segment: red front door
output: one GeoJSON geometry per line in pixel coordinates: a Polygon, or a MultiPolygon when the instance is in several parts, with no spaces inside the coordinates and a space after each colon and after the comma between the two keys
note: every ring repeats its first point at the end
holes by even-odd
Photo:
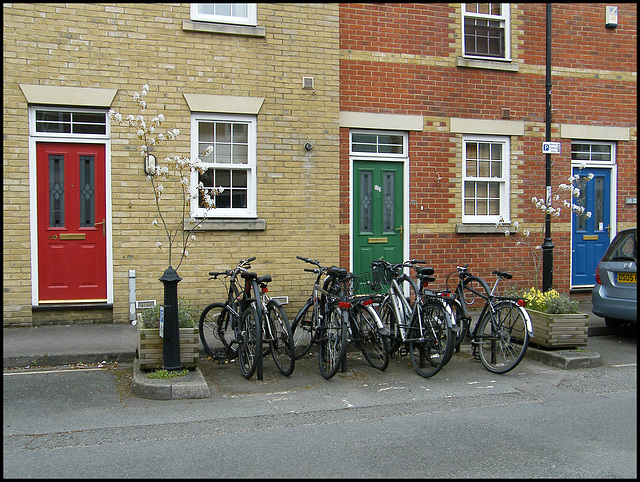
{"type": "Polygon", "coordinates": [[[63,302],[107,302],[106,252],[105,145],[53,143],[37,143],[38,258],[39,299],[40,303],[63,302]]]}

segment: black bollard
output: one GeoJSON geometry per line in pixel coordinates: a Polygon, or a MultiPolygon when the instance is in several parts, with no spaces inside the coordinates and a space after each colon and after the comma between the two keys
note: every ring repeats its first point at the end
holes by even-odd
{"type": "Polygon", "coordinates": [[[178,304],[177,285],[181,280],[176,271],[170,266],[165,271],[160,279],[164,286],[164,314],[163,359],[163,366],[165,370],[177,370],[182,369],[180,358],[179,333],[178,304]]]}

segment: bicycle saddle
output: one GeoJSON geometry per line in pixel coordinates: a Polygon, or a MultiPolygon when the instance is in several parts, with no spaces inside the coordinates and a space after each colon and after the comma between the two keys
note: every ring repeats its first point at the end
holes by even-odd
{"type": "Polygon", "coordinates": [[[346,269],[340,268],[333,266],[326,270],[328,274],[337,278],[343,278],[347,277],[348,273],[346,269]]]}
{"type": "Polygon", "coordinates": [[[497,271],[493,271],[492,274],[494,274],[499,277],[503,279],[511,279],[512,277],[512,275],[511,274],[507,272],[497,271]]]}
{"type": "Polygon", "coordinates": [[[423,275],[433,275],[435,271],[434,270],[432,267],[416,267],[415,269],[418,276],[423,275]]]}

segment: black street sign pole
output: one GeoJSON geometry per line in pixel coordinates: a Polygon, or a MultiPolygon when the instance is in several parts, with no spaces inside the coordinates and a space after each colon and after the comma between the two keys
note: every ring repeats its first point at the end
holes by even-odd
{"type": "MultiPolygon", "coordinates": [[[[547,3],[546,6],[546,108],[546,142],[551,141],[551,3],[547,3]]],[[[545,213],[545,237],[542,245],[543,257],[543,292],[551,290],[553,283],[553,250],[554,246],[551,239],[551,214],[545,213]]],[[[551,201],[551,154],[547,152],[545,173],[546,205],[549,206],[551,201]]]]}

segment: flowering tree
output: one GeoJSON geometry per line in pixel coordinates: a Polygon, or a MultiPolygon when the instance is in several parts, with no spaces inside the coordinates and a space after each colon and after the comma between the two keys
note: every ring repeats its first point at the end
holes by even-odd
{"type": "MultiPolygon", "coordinates": [[[[168,249],[168,267],[172,266],[172,250],[175,243],[180,252],[180,258],[176,270],[180,267],[183,260],[188,254],[187,247],[197,239],[193,232],[201,225],[202,221],[192,222],[190,229],[185,229],[185,218],[190,200],[200,199],[207,210],[215,207],[215,195],[222,192],[223,188],[205,188],[201,181],[198,186],[191,186],[190,179],[190,174],[197,170],[202,174],[205,169],[201,159],[197,157],[193,159],[176,155],[165,157],[166,166],[149,166],[147,179],[153,190],[156,207],[160,222],[154,219],[151,223],[155,226],[161,226],[166,237],[166,245],[168,249]],[[163,211],[161,202],[165,194],[165,186],[162,182],[174,182],[179,186],[182,202],[180,219],[171,227],[169,223],[166,212],[163,211]]],[[[159,114],[147,122],[141,112],[148,108],[145,99],[149,90],[149,85],[143,84],[141,92],[133,93],[133,98],[137,105],[140,112],[137,116],[130,114],[125,118],[119,113],[112,109],[107,113],[113,121],[121,125],[125,125],[134,130],[141,141],[140,150],[141,159],[146,160],[149,155],[157,146],[175,140],[181,132],[176,128],[165,132],[157,132],[165,120],[164,114],[159,114]]],[[[163,243],[159,241],[155,244],[160,250],[164,247],[163,243]]],[[[209,146],[204,154],[208,155],[212,152],[213,147],[209,146]]],[[[175,212],[174,208],[166,207],[168,211],[175,212]]]]}
{"type": "MultiPolygon", "coordinates": [[[[579,173],[568,178],[568,184],[563,183],[558,186],[558,194],[551,195],[546,199],[540,199],[536,197],[532,197],[531,201],[535,206],[537,210],[545,214],[545,218],[548,213],[552,218],[559,218],[564,207],[572,212],[590,219],[592,212],[586,211],[585,207],[574,203],[574,198],[578,198],[581,192],[577,185],[581,178],[579,173]],[[568,194],[568,199],[562,196],[568,194]]],[[[520,227],[520,222],[514,221],[511,225],[512,229],[507,228],[502,217],[501,217],[495,226],[503,230],[505,236],[509,237],[516,241],[516,246],[524,245],[528,248],[534,264],[534,289],[538,288],[538,275],[542,259],[542,242],[544,238],[544,223],[540,230],[539,237],[534,240],[530,230],[523,229],[521,240],[516,237],[520,227]]],[[[593,173],[589,173],[586,177],[586,182],[590,181],[594,177],[593,173]]],[[[582,165],[579,169],[584,169],[586,165],[582,165]]]]}

